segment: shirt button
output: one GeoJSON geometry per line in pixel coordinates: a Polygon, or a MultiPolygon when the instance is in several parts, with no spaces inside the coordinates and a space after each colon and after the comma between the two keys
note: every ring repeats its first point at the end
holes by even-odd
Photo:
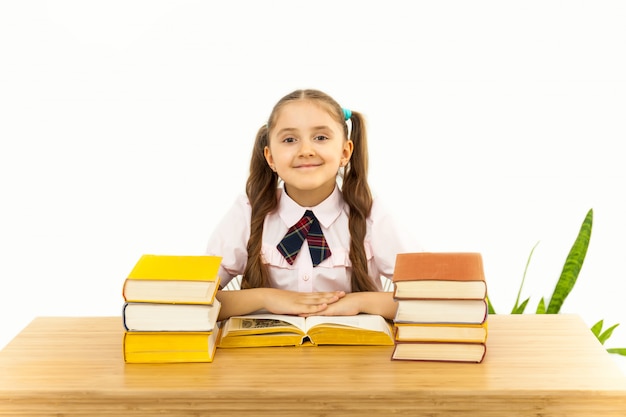
{"type": "Polygon", "coordinates": [[[308,281],[309,280],[309,276],[308,275],[304,275],[303,278],[304,281],[308,281]]]}

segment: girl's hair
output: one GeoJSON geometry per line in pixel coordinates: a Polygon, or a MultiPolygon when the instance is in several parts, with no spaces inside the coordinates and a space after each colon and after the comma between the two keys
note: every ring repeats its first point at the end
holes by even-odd
{"type": "MultiPolygon", "coordinates": [[[[333,99],[322,91],[307,89],[309,90],[297,90],[287,95],[277,102],[272,111],[267,124],[261,127],[257,133],[250,164],[250,171],[246,186],[246,192],[251,205],[251,231],[247,247],[248,259],[242,279],[242,288],[269,287],[269,272],[262,259],[261,246],[265,216],[277,208],[278,198],[276,190],[278,186],[278,175],[268,166],[264,154],[264,148],[269,145],[269,133],[282,107],[293,101],[306,100],[322,105],[335,120],[343,126],[345,138],[348,139],[348,128],[342,107],[333,99]]],[[[355,146],[349,163],[343,168],[342,196],[350,208],[349,215],[350,249],[349,256],[352,265],[351,282],[352,291],[377,291],[376,287],[368,275],[367,259],[364,246],[366,230],[366,222],[372,208],[372,197],[367,180],[368,168],[368,157],[367,138],[364,118],[360,113],[352,111],[350,118],[352,125],[349,136],[355,146]]]]}

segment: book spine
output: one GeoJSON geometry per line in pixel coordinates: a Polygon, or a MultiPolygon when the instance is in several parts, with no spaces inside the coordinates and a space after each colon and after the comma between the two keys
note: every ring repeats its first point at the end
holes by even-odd
{"type": "MultiPolygon", "coordinates": [[[[126,317],[126,309],[128,305],[127,301],[126,303],[123,304],[122,313],[122,318],[123,326],[125,331],[129,331],[130,330],[127,324],[126,317]]],[[[126,335],[125,336],[126,338],[126,335]]]]}

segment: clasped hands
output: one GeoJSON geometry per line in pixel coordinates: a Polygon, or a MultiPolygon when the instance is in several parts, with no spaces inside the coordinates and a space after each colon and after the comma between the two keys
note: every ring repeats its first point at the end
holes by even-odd
{"type": "Polygon", "coordinates": [[[265,303],[270,312],[276,314],[285,314],[296,315],[304,317],[315,315],[335,315],[339,316],[354,315],[358,314],[360,311],[358,300],[358,293],[351,293],[347,294],[343,291],[319,292],[308,293],[275,289],[272,289],[268,295],[272,299],[265,303]]]}

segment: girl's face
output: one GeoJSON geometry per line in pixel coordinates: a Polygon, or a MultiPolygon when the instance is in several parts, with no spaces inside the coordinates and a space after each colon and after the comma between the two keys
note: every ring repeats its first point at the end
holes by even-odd
{"type": "Polygon", "coordinates": [[[347,164],[353,151],[353,143],[345,137],[343,127],[332,118],[324,107],[311,101],[302,100],[290,102],[282,107],[270,132],[269,145],[265,147],[264,152],[267,162],[285,183],[285,188],[289,196],[301,206],[309,207],[317,205],[330,195],[334,189],[339,168],[347,164]]]}

